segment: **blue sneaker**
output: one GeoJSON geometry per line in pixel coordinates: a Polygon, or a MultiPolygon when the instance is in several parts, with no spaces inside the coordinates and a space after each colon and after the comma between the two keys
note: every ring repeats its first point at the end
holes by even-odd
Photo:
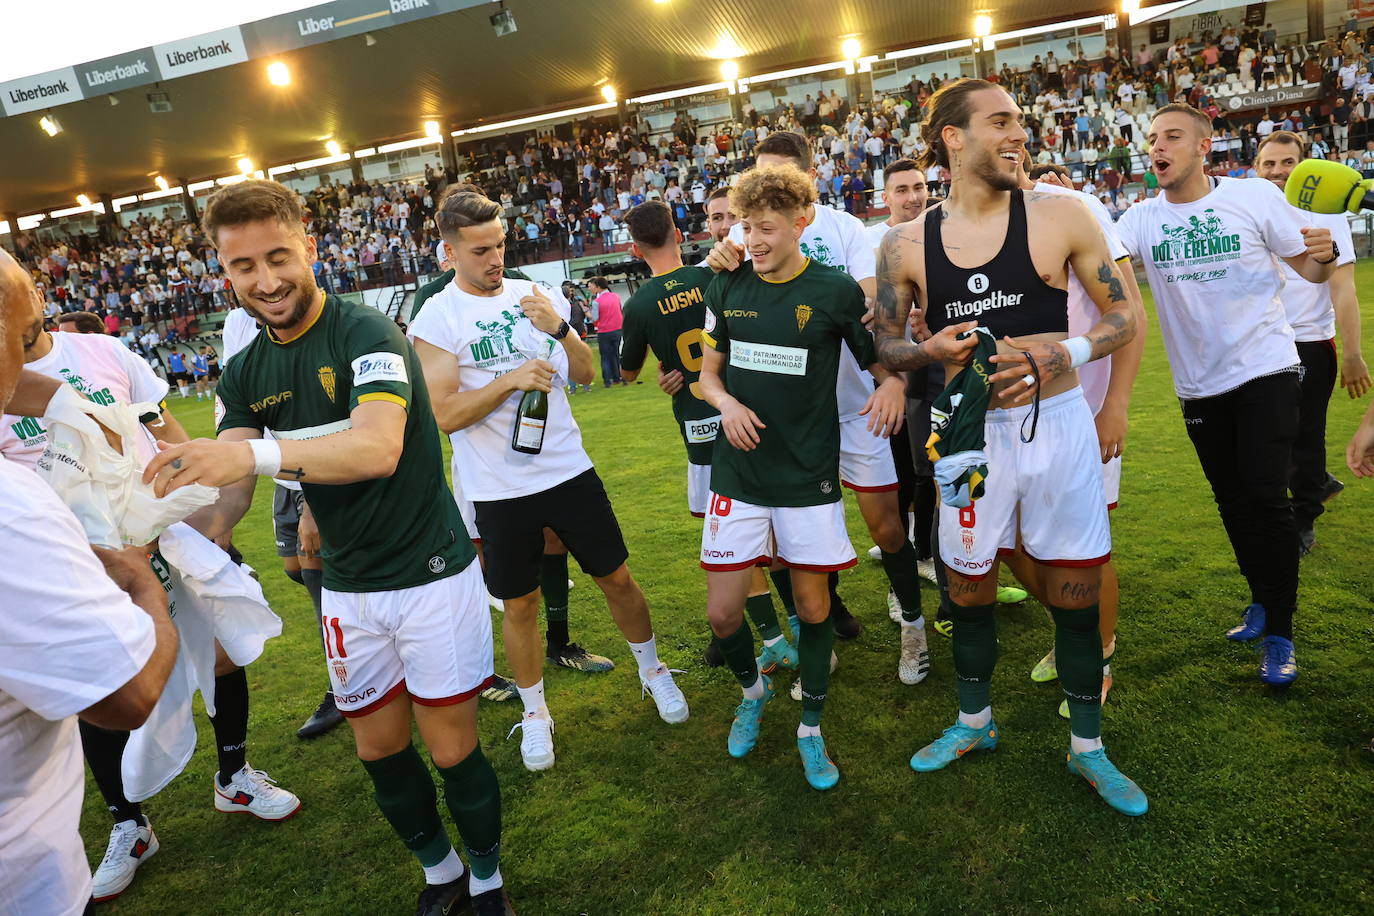
{"type": "Polygon", "coordinates": [[[1245,610],[1242,622],[1238,625],[1228,630],[1225,635],[1227,639],[1240,642],[1250,641],[1263,635],[1266,621],[1266,612],[1264,606],[1257,604],[1251,604],[1245,610]]]}
{"type": "Polygon", "coordinates": [[[798,665],[798,656],[797,649],[785,639],[781,639],[771,646],[765,645],[762,653],[757,659],[758,670],[763,674],[771,674],[779,667],[795,669],[798,665]]]}
{"type": "Polygon", "coordinates": [[[839,780],[839,770],[826,753],[823,736],[798,737],[797,741],[806,779],[812,788],[823,791],[835,786],[839,780]]]}
{"type": "Polygon", "coordinates": [[[944,730],[941,737],[916,752],[910,760],[910,767],[917,772],[928,772],[940,769],[974,750],[993,750],[998,744],[998,732],[995,721],[990,721],[986,728],[973,728],[956,721],[954,725],[944,730]]]}
{"type": "Polygon", "coordinates": [[[1264,638],[1262,645],[1259,672],[1261,681],[1272,686],[1287,686],[1294,682],[1298,674],[1293,643],[1288,639],[1278,636],[1271,635],[1264,638]]]}
{"type": "Polygon", "coordinates": [[[1068,751],[1067,762],[1069,771],[1082,776],[1108,805],[1120,813],[1131,816],[1141,816],[1149,810],[1147,798],[1139,786],[1119,771],[1101,748],[1079,754],[1068,751]]]}
{"type": "Polygon", "coordinates": [[[764,690],[763,697],[756,699],[743,699],[736,710],[728,738],[728,753],[736,759],[744,757],[753,749],[757,742],[763,709],[773,695],[770,678],[760,675],[764,690]]]}

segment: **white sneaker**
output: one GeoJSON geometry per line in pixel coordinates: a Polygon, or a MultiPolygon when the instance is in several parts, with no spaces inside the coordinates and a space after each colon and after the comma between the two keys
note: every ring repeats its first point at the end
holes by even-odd
{"type": "Polygon", "coordinates": [[[159,843],[149,821],[147,826],[140,826],[132,819],[116,823],[112,830],[106,852],[93,877],[92,900],[97,903],[107,901],[119,896],[132,882],[138,868],[159,849],[159,843]]]}
{"type": "Polygon", "coordinates": [[[522,736],[520,748],[523,763],[527,770],[534,772],[550,769],[554,764],[555,760],[553,740],[554,723],[546,706],[533,715],[526,714],[508,733],[508,739],[518,729],[522,731],[522,736]]]}
{"type": "Polygon", "coordinates": [[[268,821],[279,821],[291,817],[301,808],[300,799],[292,793],[277,786],[274,780],[264,772],[246,765],[233,775],[227,786],[221,787],[218,774],[213,778],[215,808],[223,813],[246,812],[268,821]]]}
{"type": "Polygon", "coordinates": [[[504,604],[502,600],[496,598],[488,593],[487,595],[489,606],[498,612],[504,613],[504,604]]]}
{"type": "Polygon", "coordinates": [[[893,590],[889,589],[887,596],[887,602],[889,617],[892,621],[900,624],[902,620],[902,608],[893,590]]]}
{"type": "Polygon", "coordinates": [[[935,563],[932,558],[927,560],[918,560],[917,565],[918,573],[921,577],[934,584],[938,584],[938,578],[935,563]]]}
{"type": "Polygon", "coordinates": [[[925,626],[903,626],[901,628],[901,648],[898,668],[899,680],[906,685],[917,685],[927,677],[930,665],[925,626]]]}
{"type": "Polygon", "coordinates": [[[882,557],[882,551],[880,547],[874,544],[868,551],[869,558],[876,561],[880,561],[882,557]]]}
{"type": "MultiPolygon", "coordinates": [[[[789,695],[793,701],[801,701],[801,679],[799,675],[794,681],[790,689],[789,695]]],[[[830,670],[832,674],[838,668],[838,656],[832,651],[830,670]]]]}
{"type": "Polygon", "coordinates": [[[673,670],[661,663],[648,678],[641,670],[642,697],[646,693],[652,697],[656,705],[660,717],[665,723],[674,724],[686,721],[689,715],[688,705],[682,692],[672,677],[673,670]]]}

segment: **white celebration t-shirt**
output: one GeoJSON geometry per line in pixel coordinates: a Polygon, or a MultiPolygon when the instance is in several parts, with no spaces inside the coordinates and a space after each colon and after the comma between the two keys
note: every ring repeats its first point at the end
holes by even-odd
{"type": "Polygon", "coordinates": [[[79,831],[85,771],[75,715],[112,694],[145,667],[157,643],[151,618],[112,583],[87,545],[86,536],[69,509],[37,474],[16,462],[0,459],[0,594],[0,704],[0,790],[0,913],[65,915],[82,913],[90,897],[91,871],[79,831]]]}
{"type": "Polygon", "coordinates": [[[1178,396],[1183,399],[1205,398],[1228,392],[1253,379],[1298,365],[1294,336],[1279,296],[1284,282],[1272,256],[1293,257],[1306,251],[1298,218],[1277,187],[1268,182],[1219,177],[1210,193],[1187,204],[1171,204],[1163,193],[1132,205],[1116,224],[1123,246],[1145,263],[1178,396]]]}
{"type": "MultiPolygon", "coordinates": [[[[532,455],[511,448],[518,406],[524,392],[515,391],[481,421],[450,434],[458,486],[464,499],[479,502],[509,499],[545,491],[592,468],[563,386],[568,370],[567,354],[557,342],[549,359],[556,371],[552,390],[548,395],[548,411],[541,453],[532,455]]],[[[458,359],[460,391],[475,391],[540,355],[551,337],[535,329],[518,304],[536,288],[531,280],[504,279],[501,291],[493,296],[478,296],[464,292],[455,280],[430,299],[408,330],[411,340],[421,340],[454,354],[458,359]]],[[[570,316],[570,306],[559,289],[543,289],[564,321],[570,316]]]]}

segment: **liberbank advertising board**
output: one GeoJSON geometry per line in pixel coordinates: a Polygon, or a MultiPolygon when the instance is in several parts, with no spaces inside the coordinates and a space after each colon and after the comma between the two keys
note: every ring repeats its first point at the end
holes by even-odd
{"type": "Polygon", "coordinates": [[[481,5],[485,0],[336,0],[306,9],[60,69],[0,83],[0,110],[6,117],[51,108],[129,88],[182,77],[288,51],[481,5]]]}

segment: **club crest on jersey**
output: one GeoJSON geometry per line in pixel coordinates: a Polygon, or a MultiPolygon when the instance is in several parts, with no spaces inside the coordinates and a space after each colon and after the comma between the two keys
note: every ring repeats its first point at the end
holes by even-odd
{"type": "Polygon", "coordinates": [[[344,661],[336,658],[332,660],[331,665],[340,687],[347,688],[348,682],[348,674],[347,667],[344,661]]]}
{"type": "Polygon", "coordinates": [[[683,285],[681,281],[675,280],[669,280],[664,283],[664,291],[671,291],[679,286],[683,285]]]}
{"type": "Polygon", "coordinates": [[[336,395],[336,374],[333,366],[323,366],[318,369],[318,378],[320,383],[328,398],[334,402],[336,395]]]}
{"type": "Polygon", "coordinates": [[[795,313],[798,331],[803,331],[810,319],[813,311],[811,307],[805,304],[801,304],[795,307],[795,313]]]}
{"type": "Polygon", "coordinates": [[[974,533],[968,529],[963,529],[961,535],[962,544],[964,548],[966,555],[971,559],[973,551],[974,541],[974,533]]]}
{"type": "Polygon", "coordinates": [[[828,480],[821,482],[820,488],[822,493],[826,494],[830,494],[833,489],[832,483],[828,480]]]}
{"type": "Polygon", "coordinates": [[[446,561],[441,557],[436,555],[431,557],[428,563],[428,568],[432,573],[437,574],[443,572],[446,567],[446,561]]]}
{"type": "Polygon", "coordinates": [[[709,528],[712,541],[714,541],[718,533],[720,525],[719,518],[712,516],[709,521],[709,528]]]}

